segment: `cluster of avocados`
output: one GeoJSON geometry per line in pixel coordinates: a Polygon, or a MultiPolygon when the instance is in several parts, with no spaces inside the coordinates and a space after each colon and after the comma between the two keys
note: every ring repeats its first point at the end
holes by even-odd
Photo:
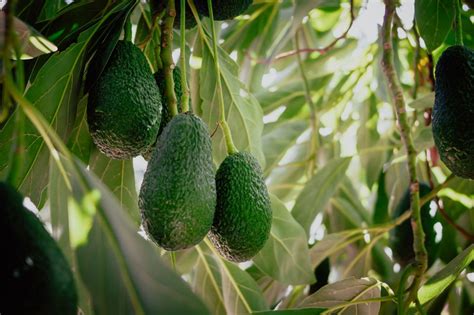
{"type": "Polygon", "coordinates": [[[433,110],[432,128],[434,140],[442,161],[456,176],[469,179],[474,179],[474,130],[473,126],[474,118],[474,51],[466,47],[457,45],[448,48],[443,52],[436,66],[435,99],[433,110]]]}
{"type": "Polygon", "coordinates": [[[0,314],[10,315],[17,314],[46,315],[57,314],[72,315],[77,314],[77,295],[72,272],[65,257],[56,243],[47,231],[37,216],[23,206],[23,196],[7,183],[0,182],[0,214],[3,218],[0,222],[0,250],[4,255],[1,260],[0,277],[0,290],[2,294],[0,301],[0,314]]]}
{"type": "MultiPolygon", "coordinates": [[[[170,251],[182,250],[198,244],[207,234],[218,252],[226,259],[236,262],[246,261],[256,255],[264,245],[270,233],[272,214],[268,193],[258,161],[250,153],[242,152],[231,153],[222,163],[216,173],[213,160],[210,133],[206,124],[192,112],[184,112],[180,104],[183,92],[181,84],[181,70],[176,66],[173,71],[174,88],[178,103],[178,114],[172,117],[165,94],[166,85],[163,68],[153,74],[141,50],[129,42],[119,41],[100,77],[90,92],[88,107],[88,123],[91,135],[99,150],[111,158],[124,159],[142,155],[149,161],[140,190],[138,203],[142,218],[142,225],[150,239],[163,248],[170,251]]],[[[218,19],[231,18],[243,12],[252,1],[213,1],[218,19]]],[[[200,14],[207,15],[207,1],[194,1],[200,14]]]]}

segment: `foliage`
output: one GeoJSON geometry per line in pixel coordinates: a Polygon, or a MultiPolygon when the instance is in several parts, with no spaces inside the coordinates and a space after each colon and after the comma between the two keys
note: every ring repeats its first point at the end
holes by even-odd
{"type": "MultiPolygon", "coordinates": [[[[248,262],[237,265],[222,258],[207,238],[193,247],[171,253],[156,246],[142,231],[137,195],[147,163],[141,157],[116,161],[100,153],[91,139],[87,123],[88,96],[106,66],[119,39],[132,38],[135,45],[143,51],[153,74],[167,66],[163,59],[163,2],[134,0],[106,1],[11,0],[2,14],[1,27],[13,11],[13,28],[1,28],[2,60],[0,123],[0,179],[12,183],[36,208],[71,265],[78,290],[79,308],[85,314],[355,314],[390,314],[396,310],[412,277],[405,279],[412,267],[402,268],[394,262],[389,241],[390,231],[410,217],[406,213],[394,221],[392,213],[410,184],[407,163],[414,155],[406,151],[391,99],[392,86],[386,85],[382,40],[377,31],[382,22],[385,7],[382,1],[362,0],[254,1],[241,15],[231,20],[215,22],[219,46],[214,50],[210,18],[200,15],[190,0],[186,20],[198,24],[182,33],[175,22],[172,42],[166,43],[185,55],[181,75],[188,80],[191,110],[206,124],[211,136],[214,170],[228,155],[228,140],[221,118],[223,113],[235,145],[240,152],[250,152],[260,164],[269,193],[273,217],[270,235],[262,250],[248,262]],[[318,279],[317,267],[328,263],[329,279],[318,279]],[[330,282],[312,292],[309,285],[319,282],[330,282]]],[[[462,41],[467,48],[474,49],[474,10],[456,0],[436,1],[401,1],[391,39],[395,71],[407,103],[408,130],[414,142],[417,181],[431,183],[433,207],[440,256],[424,274],[419,291],[415,292],[419,303],[407,305],[405,312],[439,314],[444,307],[451,314],[466,314],[472,311],[473,291],[474,180],[455,178],[439,158],[433,139],[430,117],[434,101],[434,68],[443,50],[462,41]]],[[[186,86],[181,86],[180,103],[186,94],[186,86]]],[[[169,1],[179,6],[182,1],[169,1]]]]}

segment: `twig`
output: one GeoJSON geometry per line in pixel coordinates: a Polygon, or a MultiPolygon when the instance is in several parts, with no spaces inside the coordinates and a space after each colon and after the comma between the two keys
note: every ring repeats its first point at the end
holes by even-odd
{"type": "Polygon", "coordinates": [[[180,102],[181,102],[181,107],[183,113],[189,111],[189,101],[190,93],[187,82],[186,75],[187,77],[185,53],[186,49],[185,27],[186,11],[186,0],[181,0],[180,5],[180,37],[181,42],[180,43],[180,56],[181,76],[181,80],[182,94],[180,102]]]}
{"type": "Polygon", "coordinates": [[[411,224],[414,238],[413,247],[415,253],[414,274],[413,285],[404,304],[405,310],[416,297],[419,288],[421,284],[422,278],[427,268],[427,252],[424,243],[425,235],[422,225],[420,211],[419,184],[417,177],[416,162],[416,151],[414,147],[409,125],[407,119],[405,99],[394,66],[394,62],[392,42],[392,25],[396,7],[396,0],[384,0],[385,6],[385,11],[382,29],[382,39],[383,47],[382,66],[388,85],[389,90],[392,96],[394,106],[398,125],[407,155],[408,167],[410,183],[411,215],[411,224]]]}
{"type": "Polygon", "coordinates": [[[161,29],[162,30],[161,43],[161,60],[163,64],[163,71],[165,79],[165,95],[167,102],[169,111],[172,117],[177,115],[178,112],[177,107],[177,100],[174,88],[173,70],[175,66],[172,57],[172,50],[173,28],[174,19],[176,15],[175,4],[174,0],[168,0],[164,22],[161,29]]]}
{"type": "Polygon", "coordinates": [[[455,41],[456,45],[463,45],[463,36],[462,25],[461,14],[462,8],[461,10],[462,5],[461,0],[454,0],[453,3],[455,11],[454,28],[455,37],[455,41]]]}

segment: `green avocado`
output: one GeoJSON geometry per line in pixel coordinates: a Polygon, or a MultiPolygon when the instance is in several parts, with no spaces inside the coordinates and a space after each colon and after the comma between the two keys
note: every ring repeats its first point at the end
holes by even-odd
{"type": "Polygon", "coordinates": [[[77,313],[77,295],[72,272],[61,250],[37,217],[23,206],[23,198],[12,186],[0,181],[0,214],[2,218],[0,222],[0,233],[1,241],[0,250],[2,254],[0,273],[0,290],[2,295],[0,299],[0,314],[17,314],[46,315],[57,314],[72,315],[77,313]]]}
{"type": "MultiPolygon", "coordinates": [[[[244,13],[247,8],[252,4],[253,0],[213,0],[212,4],[214,19],[217,20],[229,20],[234,18],[244,13]]],[[[208,17],[209,15],[207,0],[196,0],[194,2],[197,8],[197,11],[201,14],[208,17]]]]}
{"type": "Polygon", "coordinates": [[[436,69],[435,102],[433,110],[432,128],[434,140],[442,161],[455,175],[464,178],[474,179],[474,130],[473,126],[474,118],[474,51],[462,46],[451,46],[443,52],[437,64],[436,69]]]}
{"type": "Polygon", "coordinates": [[[220,254],[227,259],[234,262],[240,262],[248,260],[257,254],[264,246],[269,236],[272,219],[272,211],[268,193],[258,161],[250,153],[239,152],[227,156],[219,167],[216,175],[217,205],[213,225],[209,234],[210,239],[220,254]]]}
{"type": "Polygon", "coordinates": [[[160,125],[161,117],[161,97],[147,61],[141,50],[130,42],[124,41],[119,41],[112,54],[105,69],[89,93],[88,113],[87,118],[90,132],[93,140],[101,152],[111,158],[120,159],[128,159],[136,156],[144,152],[155,142],[160,125]]]}
{"type": "MultiPolygon", "coordinates": [[[[402,223],[391,230],[389,241],[395,260],[403,267],[413,261],[415,257],[415,254],[413,248],[413,234],[410,220],[406,220],[402,223]]],[[[435,242],[436,234],[434,227],[435,223],[439,221],[436,214],[433,218],[430,214],[430,202],[428,202],[423,206],[421,208],[421,215],[423,230],[425,233],[425,246],[428,253],[428,266],[431,266],[438,257],[440,242],[435,242]]],[[[410,209],[410,192],[408,188],[392,214],[392,219],[396,219],[407,210],[410,209]]],[[[427,195],[431,190],[430,186],[425,183],[420,183],[419,188],[420,197],[427,195]]]]}
{"type": "Polygon", "coordinates": [[[200,118],[188,112],[176,115],[167,125],[160,136],[145,173],[139,196],[139,207],[141,211],[143,225],[150,238],[165,250],[176,250],[188,248],[200,242],[210,230],[213,220],[216,202],[215,173],[212,159],[211,142],[207,126],[200,118]]]}

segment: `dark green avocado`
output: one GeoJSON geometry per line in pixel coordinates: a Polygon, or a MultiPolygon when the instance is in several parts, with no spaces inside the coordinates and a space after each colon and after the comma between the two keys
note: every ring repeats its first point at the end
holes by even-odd
{"type": "MultiPolygon", "coordinates": [[[[214,19],[217,20],[229,20],[234,18],[244,13],[247,8],[252,4],[253,0],[213,0],[212,4],[214,19]]],[[[198,0],[194,1],[198,11],[201,14],[208,17],[209,15],[207,0],[198,0]]]]}
{"type": "Polygon", "coordinates": [[[462,46],[451,46],[443,52],[437,64],[436,69],[435,102],[433,110],[432,128],[434,140],[442,161],[455,175],[460,177],[474,179],[474,129],[473,125],[474,121],[474,51],[462,46]]]}
{"type": "Polygon", "coordinates": [[[215,173],[212,160],[211,141],[206,124],[198,117],[188,112],[176,115],[167,125],[160,136],[145,173],[139,196],[139,207],[141,211],[143,225],[150,238],[165,250],[176,250],[188,248],[200,242],[210,230],[213,220],[216,202],[215,173]]]}
{"type": "Polygon", "coordinates": [[[234,262],[240,262],[248,260],[257,254],[264,246],[269,236],[272,219],[272,211],[268,193],[258,161],[250,153],[239,152],[227,156],[219,167],[216,175],[217,205],[213,225],[209,234],[210,239],[220,254],[227,259],[234,262]]]}
{"type": "Polygon", "coordinates": [[[23,198],[12,186],[0,181],[0,214],[2,218],[0,222],[0,250],[2,254],[0,270],[0,314],[5,315],[19,314],[40,315],[62,314],[67,315],[77,314],[77,295],[72,272],[61,250],[37,217],[23,206],[23,198]]]}
{"type": "Polygon", "coordinates": [[[93,140],[101,152],[111,158],[118,159],[128,159],[136,156],[144,152],[155,142],[160,125],[161,117],[161,97],[147,61],[141,50],[130,42],[124,41],[119,41],[113,52],[107,65],[97,82],[90,91],[88,107],[88,125],[93,140]]]}
{"type": "MultiPolygon", "coordinates": [[[[389,241],[395,260],[403,267],[413,261],[415,257],[415,254],[413,248],[413,233],[410,220],[406,220],[402,223],[391,230],[389,241]]],[[[423,206],[421,208],[421,215],[423,230],[425,233],[425,246],[428,253],[428,266],[431,266],[438,257],[440,242],[435,243],[436,233],[434,227],[435,223],[439,221],[436,214],[433,218],[430,214],[430,202],[428,202],[423,206]]],[[[392,214],[392,219],[396,219],[407,210],[410,209],[410,192],[408,188],[392,214]]],[[[431,189],[429,185],[425,183],[420,183],[420,197],[422,197],[429,193],[431,189]]]]}

